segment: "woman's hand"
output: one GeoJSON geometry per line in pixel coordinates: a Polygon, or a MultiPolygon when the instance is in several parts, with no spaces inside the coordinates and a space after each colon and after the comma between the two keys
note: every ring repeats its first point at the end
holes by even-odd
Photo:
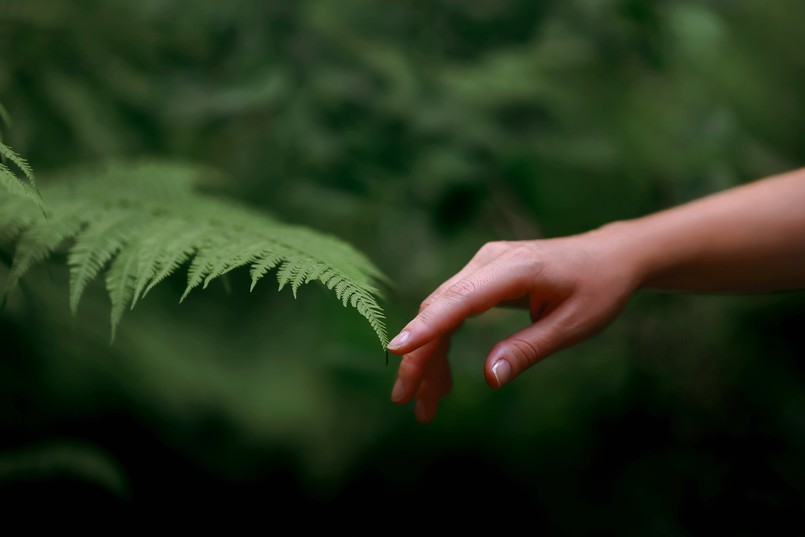
{"type": "Polygon", "coordinates": [[[487,357],[484,370],[486,381],[494,388],[499,388],[536,363],[557,351],[588,338],[602,329],[617,315],[639,283],[638,275],[629,262],[618,255],[620,240],[605,228],[585,234],[557,239],[513,242],[494,242],[484,245],[464,268],[434,291],[421,305],[419,313],[387,347],[392,353],[403,354],[392,396],[393,402],[402,404],[416,398],[416,418],[425,424],[435,416],[439,401],[451,391],[452,383],[447,357],[451,335],[469,316],[481,313],[501,304],[518,304],[528,307],[533,323],[496,344],[487,357]]]}
{"type": "Polygon", "coordinates": [[[498,343],[488,355],[485,365],[485,379],[494,388],[501,387],[535,363],[557,351],[592,336],[610,322],[639,287],[710,292],[772,291],[805,287],[805,168],[748,184],[634,220],[613,223],[591,232],[559,239],[513,242],[487,243],[460,272],[439,287],[422,305],[419,313],[389,345],[389,351],[403,355],[391,400],[403,404],[416,397],[416,418],[423,423],[434,418],[440,399],[448,394],[452,385],[447,359],[450,335],[469,317],[503,303],[521,303],[530,309],[532,324],[498,343]]]}

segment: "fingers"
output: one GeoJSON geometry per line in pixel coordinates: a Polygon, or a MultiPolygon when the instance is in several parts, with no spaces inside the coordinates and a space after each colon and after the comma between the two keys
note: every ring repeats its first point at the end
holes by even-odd
{"type": "Polygon", "coordinates": [[[452,387],[452,382],[448,363],[446,359],[440,357],[431,362],[416,397],[415,414],[416,419],[422,423],[426,423],[432,420],[435,416],[437,412],[440,400],[448,395],[452,387]]]}
{"type": "Polygon", "coordinates": [[[400,363],[398,370],[398,377],[392,392],[391,398],[393,402],[403,404],[411,400],[417,393],[432,362],[446,359],[450,341],[446,338],[439,338],[404,356],[400,363]]]}
{"type": "MultiPolygon", "coordinates": [[[[435,418],[440,399],[450,393],[452,382],[447,356],[450,335],[467,317],[487,310],[501,303],[521,306],[528,305],[532,310],[532,319],[538,318],[544,311],[541,306],[538,312],[526,299],[542,269],[541,259],[535,249],[519,244],[498,242],[485,245],[464,268],[437,288],[422,304],[419,314],[388,344],[388,350],[397,354],[404,354],[391,398],[395,403],[403,404],[416,399],[415,414],[418,421],[425,423],[435,418]]],[[[562,331],[556,329],[562,318],[557,311],[553,311],[537,324],[512,336],[497,346],[488,359],[485,370],[487,381],[494,387],[501,387],[532,364],[559,348],[561,338],[555,336],[562,331]]]]}
{"type": "Polygon", "coordinates": [[[452,381],[447,358],[449,343],[448,338],[440,338],[428,344],[405,356],[401,362],[398,372],[398,377],[392,393],[392,401],[399,404],[405,404],[416,396],[415,414],[418,421],[426,423],[435,417],[440,399],[447,396],[452,388],[452,381]]]}
{"type": "Polygon", "coordinates": [[[488,310],[502,302],[517,299],[528,293],[531,284],[538,271],[537,262],[524,253],[514,250],[510,250],[493,261],[458,279],[431,300],[388,346],[389,350],[396,353],[409,353],[439,336],[452,332],[469,316],[488,310]]]}
{"type": "MultiPolygon", "coordinates": [[[[461,281],[494,260],[510,248],[509,243],[502,242],[492,242],[485,244],[461,270],[443,283],[424,300],[420,308],[420,314],[432,304],[440,299],[444,293],[452,288],[461,281]]],[[[401,354],[412,351],[415,347],[407,344],[404,349],[401,345],[401,338],[398,336],[387,346],[388,350],[396,354],[401,354]]],[[[423,341],[420,345],[426,343],[423,341]]]]}
{"type": "Polygon", "coordinates": [[[494,388],[502,387],[531,366],[560,350],[585,339],[595,333],[595,328],[578,316],[576,311],[579,307],[571,302],[563,304],[533,324],[519,331],[495,345],[487,358],[485,365],[485,377],[489,385],[494,388]]]}
{"type": "MultiPolygon", "coordinates": [[[[416,419],[422,423],[427,423],[435,417],[439,400],[449,394],[452,387],[452,380],[447,359],[449,341],[448,337],[443,337],[426,344],[403,357],[398,372],[398,376],[391,394],[392,401],[399,404],[406,404],[416,395],[415,413],[416,419]]],[[[442,284],[421,303],[420,312],[425,309],[445,291],[455,283],[475,271],[485,262],[489,252],[482,249],[459,272],[442,284]]],[[[388,349],[395,353],[394,347],[388,349]]]]}
{"type": "Polygon", "coordinates": [[[460,271],[443,283],[422,302],[422,306],[420,312],[424,309],[440,296],[448,289],[455,284],[479,269],[483,266],[491,262],[502,254],[509,248],[508,243],[500,242],[491,242],[484,245],[460,271]]]}

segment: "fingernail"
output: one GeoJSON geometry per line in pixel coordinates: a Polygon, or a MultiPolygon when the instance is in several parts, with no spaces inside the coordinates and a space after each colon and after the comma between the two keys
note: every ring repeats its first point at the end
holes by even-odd
{"type": "Polygon", "coordinates": [[[500,387],[507,383],[511,378],[511,367],[508,361],[502,358],[495,363],[492,367],[492,372],[496,380],[499,388],[500,387]]]}
{"type": "Polygon", "coordinates": [[[410,335],[409,331],[405,330],[399,334],[388,344],[387,348],[394,350],[397,349],[403,345],[410,339],[410,335]]]}
{"type": "Polygon", "coordinates": [[[405,382],[401,379],[397,379],[392,391],[391,396],[391,400],[396,403],[401,401],[403,397],[405,390],[405,382]]]}

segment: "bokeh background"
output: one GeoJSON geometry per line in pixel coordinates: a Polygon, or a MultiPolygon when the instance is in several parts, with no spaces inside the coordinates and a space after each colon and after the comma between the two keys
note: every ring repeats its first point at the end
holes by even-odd
{"type": "MultiPolygon", "coordinates": [[[[734,185],[801,166],[805,155],[805,61],[801,39],[805,5],[801,0],[393,0],[247,0],[178,2],[173,0],[0,0],[0,98],[12,121],[2,136],[44,176],[69,166],[115,158],[159,157],[208,164],[226,173],[220,192],[289,221],[337,235],[365,252],[391,279],[384,303],[391,333],[402,327],[433,288],[460,268],[485,241],[566,235],[671,206],[734,185]]],[[[302,524],[347,522],[357,528],[376,515],[387,528],[418,527],[427,515],[447,529],[519,520],[544,535],[758,535],[788,521],[800,535],[805,505],[805,295],[801,292],[746,296],[641,293],[606,332],[537,366],[499,393],[485,386],[480,368],[491,345],[528,322],[522,311],[494,311],[468,322],[456,337],[451,357],[456,385],[433,424],[418,425],[411,409],[388,402],[397,359],[388,365],[368,324],[319,286],[303,288],[297,300],[266,283],[249,294],[247,273],[234,273],[230,290],[218,284],[178,305],[184,275],[168,280],[124,318],[115,344],[109,345],[108,301],[100,283],[89,290],[76,317],[69,316],[66,264],[58,259],[33,271],[0,313],[0,493],[4,506],[71,505],[77,514],[111,510],[132,518],[156,512],[186,515],[189,521],[225,513],[276,521],[302,511],[302,524]]],[[[1,278],[12,251],[4,249],[1,278]]]]}

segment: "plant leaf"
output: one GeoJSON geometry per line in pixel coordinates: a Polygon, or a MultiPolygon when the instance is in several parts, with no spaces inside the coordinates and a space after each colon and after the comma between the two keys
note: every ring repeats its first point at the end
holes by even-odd
{"type": "Polygon", "coordinates": [[[383,276],[368,259],[343,241],[303,227],[287,225],[245,206],[198,192],[195,187],[209,171],[194,166],[162,162],[142,162],[135,164],[115,163],[99,168],[81,170],[67,174],[43,188],[48,204],[48,215],[40,214],[33,205],[16,197],[0,198],[0,240],[17,241],[13,263],[6,285],[6,292],[11,289],[31,266],[47,258],[65,242],[74,239],[68,248],[67,258],[70,269],[70,307],[75,312],[87,284],[106,270],[106,286],[111,302],[111,322],[113,339],[126,308],[131,308],[153,288],[185,263],[189,263],[187,286],[181,300],[197,287],[206,288],[210,282],[240,267],[250,266],[251,289],[275,267],[280,290],[288,285],[295,296],[303,284],[319,281],[346,306],[353,308],[368,321],[383,346],[387,344],[383,312],[377,300],[380,295],[375,283],[383,281],[383,276]]]}

